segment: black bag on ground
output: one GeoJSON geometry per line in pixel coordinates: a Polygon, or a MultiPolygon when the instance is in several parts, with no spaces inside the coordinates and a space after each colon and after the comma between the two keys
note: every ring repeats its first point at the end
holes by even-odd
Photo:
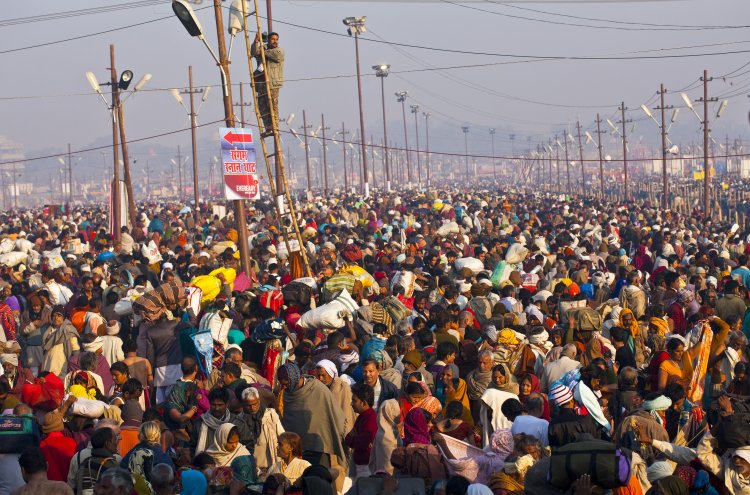
{"type": "Polygon", "coordinates": [[[718,424],[716,437],[720,448],[725,449],[735,449],[741,447],[750,445],[750,405],[746,402],[734,399],[731,399],[734,415],[720,418],[718,424]]]}
{"type": "Polygon", "coordinates": [[[551,484],[559,488],[566,489],[570,487],[573,482],[585,474],[590,474],[592,482],[601,487],[609,489],[628,485],[632,472],[631,452],[606,441],[591,440],[580,442],[572,443],[553,450],[550,462],[549,480],[551,484]]]}

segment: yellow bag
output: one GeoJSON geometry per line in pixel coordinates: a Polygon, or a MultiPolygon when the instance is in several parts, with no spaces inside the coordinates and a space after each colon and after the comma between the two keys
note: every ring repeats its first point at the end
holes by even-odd
{"type": "Polygon", "coordinates": [[[348,265],[346,263],[340,271],[342,273],[347,273],[353,275],[355,279],[360,281],[363,287],[367,289],[376,284],[376,282],[372,275],[361,267],[357,265],[348,265]]]}
{"type": "Polygon", "coordinates": [[[219,273],[223,273],[226,283],[230,284],[233,290],[234,279],[235,281],[237,274],[236,269],[230,268],[225,268],[221,267],[209,273],[210,276],[216,277],[219,273]]]}
{"type": "Polygon", "coordinates": [[[221,292],[221,281],[216,277],[212,275],[203,275],[195,278],[191,281],[191,285],[201,289],[202,293],[201,303],[203,304],[212,302],[221,292]]]}

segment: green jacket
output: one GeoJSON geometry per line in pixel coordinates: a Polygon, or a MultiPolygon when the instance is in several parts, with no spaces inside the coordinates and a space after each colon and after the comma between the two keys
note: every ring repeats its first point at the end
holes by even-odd
{"type": "MultiPolygon", "coordinates": [[[[265,50],[265,56],[266,64],[265,71],[270,83],[270,89],[279,89],[283,86],[284,80],[284,68],[285,54],[283,49],[279,47],[265,50]]],[[[251,50],[251,55],[257,59],[259,65],[262,63],[261,55],[258,43],[253,43],[251,50]]]]}

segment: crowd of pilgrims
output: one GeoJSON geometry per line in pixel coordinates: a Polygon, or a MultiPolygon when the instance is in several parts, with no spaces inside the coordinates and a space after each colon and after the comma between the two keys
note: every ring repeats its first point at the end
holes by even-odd
{"type": "Polygon", "coordinates": [[[286,239],[278,229],[272,204],[259,202],[247,214],[248,239],[240,239],[234,215],[219,217],[205,204],[195,212],[176,204],[139,204],[136,221],[112,235],[105,211],[94,207],[8,211],[0,215],[0,413],[0,494],[345,494],[545,495],[750,494],[750,381],[747,337],[750,333],[750,230],[693,213],[687,216],[646,203],[605,203],[592,199],[516,192],[435,190],[312,199],[297,205],[302,239],[286,239]],[[247,241],[251,258],[243,271],[238,246],[247,241]]]}

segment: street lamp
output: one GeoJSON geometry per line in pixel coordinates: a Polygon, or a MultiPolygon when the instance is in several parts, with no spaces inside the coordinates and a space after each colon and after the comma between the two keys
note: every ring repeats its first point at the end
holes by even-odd
{"type": "Polygon", "coordinates": [[[114,60],[114,45],[110,45],[110,81],[100,84],[93,72],[87,71],[85,75],[91,87],[101,98],[112,118],[113,146],[113,162],[114,172],[112,189],[112,235],[114,240],[119,240],[121,227],[120,178],[119,172],[120,168],[118,149],[118,140],[122,146],[125,181],[126,190],[128,194],[128,208],[130,221],[135,222],[135,204],[130,173],[124,123],[124,111],[122,105],[127,99],[141,89],[152,78],[151,74],[145,74],[134,87],[134,91],[121,100],[119,90],[127,90],[133,78],[133,72],[129,70],[122,71],[118,81],[114,60]],[[109,85],[112,89],[112,100],[111,105],[106,99],[101,90],[101,85],[109,85]]]}
{"type": "Polygon", "coordinates": [[[358,92],[360,127],[360,134],[361,156],[363,168],[363,193],[365,197],[369,197],[369,180],[365,139],[364,140],[365,132],[363,110],[363,100],[361,80],[358,39],[360,34],[366,32],[365,26],[366,16],[360,17],[347,17],[342,21],[347,27],[347,32],[350,36],[354,36],[355,42],[356,65],[358,92]]]}
{"type": "Polygon", "coordinates": [[[466,177],[467,186],[470,179],[469,171],[468,148],[468,135],[470,128],[467,126],[462,126],[462,130],[464,134],[465,140],[465,155],[466,177]]]}
{"type": "Polygon", "coordinates": [[[381,95],[383,119],[384,138],[383,145],[386,181],[386,191],[391,192],[391,175],[388,148],[386,113],[385,104],[384,81],[389,73],[390,65],[386,64],[378,65],[372,67],[376,72],[376,76],[381,80],[381,95]]]}
{"type": "Polygon", "coordinates": [[[402,104],[402,109],[404,130],[405,148],[406,152],[407,170],[407,182],[409,186],[411,186],[412,178],[411,164],[410,159],[408,141],[408,136],[406,120],[405,107],[405,103],[408,92],[406,91],[400,91],[395,93],[398,102],[402,104]]]}
{"type": "Polygon", "coordinates": [[[417,171],[417,177],[418,185],[421,186],[421,168],[419,152],[419,141],[418,122],[418,118],[419,105],[410,105],[411,113],[414,113],[415,122],[416,145],[417,171]]]}

